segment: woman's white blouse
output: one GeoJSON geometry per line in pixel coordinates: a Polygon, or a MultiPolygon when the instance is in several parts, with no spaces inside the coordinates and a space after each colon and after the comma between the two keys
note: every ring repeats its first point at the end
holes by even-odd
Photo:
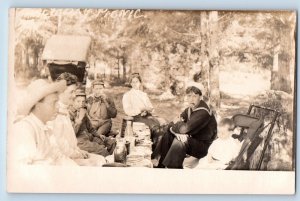
{"type": "Polygon", "coordinates": [[[126,115],[130,116],[134,116],[138,115],[146,108],[152,110],[153,110],[153,106],[147,94],[147,93],[144,92],[140,90],[131,89],[130,91],[126,92],[123,96],[122,102],[123,106],[123,109],[126,115]]]}
{"type": "Polygon", "coordinates": [[[68,113],[67,106],[61,103],[59,103],[59,113],[56,118],[53,122],[53,131],[56,138],[58,144],[62,152],[67,156],[71,158],[75,158],[79,156],[81,151],[79,147],[77,145],[77,139],[68,113]]]}

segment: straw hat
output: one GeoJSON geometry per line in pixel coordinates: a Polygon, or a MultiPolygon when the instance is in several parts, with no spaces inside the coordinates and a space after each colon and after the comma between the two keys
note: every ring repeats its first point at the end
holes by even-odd
{"type": "Polygon", "coordinates": [[[45,97],[53,93],[57,92],[61,92],[66,89],[67,85],[65,80],[61,80],[56,82],[51,83],[46,80],[42,79],[38,79],[29,84],[26,90],[26,94],[24,98],[22,100],[18,107],[17,112],[18,115],[28,115],[35,104],[45,97]]]}

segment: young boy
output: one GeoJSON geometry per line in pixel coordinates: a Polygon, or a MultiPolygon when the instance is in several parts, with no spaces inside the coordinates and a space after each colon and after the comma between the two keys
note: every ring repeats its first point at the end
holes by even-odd
{"type": "Polygon", "coordinates": [[[232,120],[228,118],[223,118],[219,124],[218,132],[217,136],[219,137],[210,145],[207,156],[200,160],[198,166],[197,164],[196,168],[201,169],[224,169],[228,166],[229,162],[235,158],[236,158],[239,153],[242,143],[232,137],[232,133],[234,125],[232,120]]]}

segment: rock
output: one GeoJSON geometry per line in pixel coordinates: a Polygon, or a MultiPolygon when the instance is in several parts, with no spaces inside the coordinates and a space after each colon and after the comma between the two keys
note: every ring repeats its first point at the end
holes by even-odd
{"type": "Polygon", "coordinates": [[[165,92],[158,97],[160,101],[161,99],[161,101],[164,100],[171,100],[176,98],[176,96],[175,96],[170,92],[172,91],[167,91],[165,92]]]}

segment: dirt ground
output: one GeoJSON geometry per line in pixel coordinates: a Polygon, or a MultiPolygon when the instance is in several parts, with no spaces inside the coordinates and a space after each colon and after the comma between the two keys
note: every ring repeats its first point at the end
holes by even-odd
{"type": "MultiPolygon", "coordinates": [[[[164,119],[168,122],[172,121],[176,115],[180,114],[181,112],[181,104],[177,101],[176,100],[160,101],[157,97],[158,94],[149,92],[148,94],[151,101],[155,110],[154,111],[154,115],[164,119]]],[[[118,112],[117,117],[113,119],[113,130],[120,130],[121,126],[122,120],[125,115],[122,104],[122,98],[125,92],[126,92],[131,89],[130,88],[124,87],[113,87],[107,90],[107,94],[113,98],[118,112]]]]}
{"type": "MultiPolygon", "coordinates": [[[[154,115],[155,115],[164,119],[168,122],[172,121],[172,120],[182,112],[182,108],[183,102],[177,99],[169,100],[164,100],[162,101],[158,99],[158,93],[148,92],[149,97],[153,105],[155,110],[154,115]]],[[[235,114],[240,113],[246,113],[251,102],[250,100],[244,100],[237,98],[228,98],[230,97],[221,99],[221,108],[217,112],[218,118],[229,117],[235,114]]],[[[113,130],[118,130],[121,128],[121,124],[122,120],[125,115],[122,105],[122,100],[123,94],[131,88],[123,87],[113,87],[107,90],[107,94],[113,98],[118,112],[117,117],[113,119],[113,130]]]]}

